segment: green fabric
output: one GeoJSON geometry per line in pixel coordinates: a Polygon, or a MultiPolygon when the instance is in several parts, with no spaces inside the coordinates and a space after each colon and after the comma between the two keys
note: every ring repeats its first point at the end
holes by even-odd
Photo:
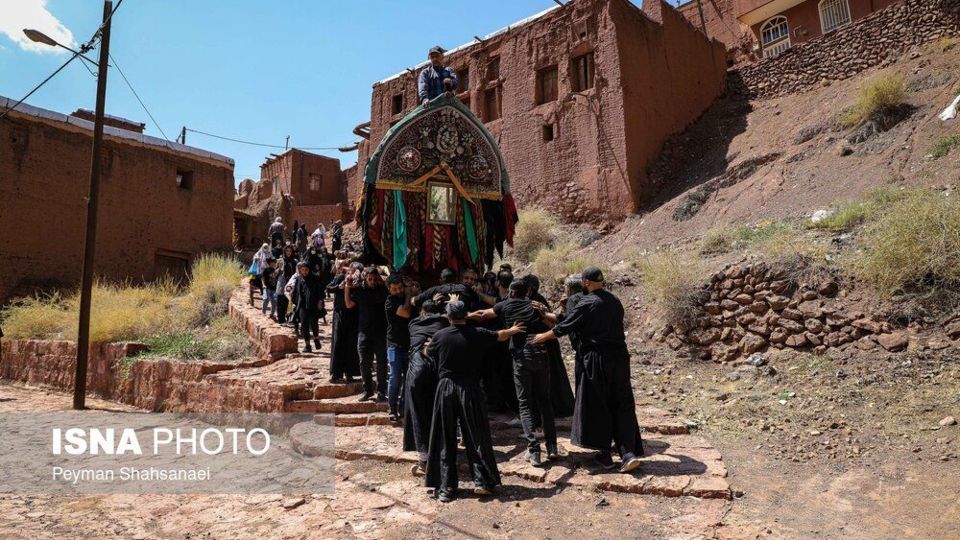
{"type": "Polygon", "coordinates": [[[399,190],[393,190],[395,202],[394,213],[393,256],[394,268],[398,270],[402,268],[406,262],[408,256],[407,227],[407,223],[402,192],[399,190]]]}
{"type": "Polygon", "coordinates": [[[479,251],[473,219],[469,201],[461,197],[464,210],[464,223],[465,233],[472,261],[476,264],[479,260],[479,251]]]}

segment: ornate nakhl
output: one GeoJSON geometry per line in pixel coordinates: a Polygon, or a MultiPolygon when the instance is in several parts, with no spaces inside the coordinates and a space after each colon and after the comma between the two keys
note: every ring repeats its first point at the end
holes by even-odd
{"type": "Polygon", "coordinates": [[[484,198],[499,198],[502,193],[502,181],[498,155],[492,144],[464,114],[452,106],[446,105],[427,112],[415,120],[399,127],[398,131],[392,135],[383,150],[379,161],[376,179],[377,185],[396,189],[413,188],[425,189],[424,177],[444,163],[471,197],[484,198]]]}

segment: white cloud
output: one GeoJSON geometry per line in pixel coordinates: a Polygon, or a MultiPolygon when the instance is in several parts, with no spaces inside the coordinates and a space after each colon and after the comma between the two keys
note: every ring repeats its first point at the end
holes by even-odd
{"type": "Polygon", "coordinates": [[[30,41],[23,33],[23,29],[28,28],[40,31],[62,44],[75,48],[75,42],[72,32],[61,23],[46,7],[47,0],[1,0],[3,14],[0,18],[0,32],[7,36],[24,50],[40,53],[51,53],[56,54],[67,53],[64,49],[30,41]]]}

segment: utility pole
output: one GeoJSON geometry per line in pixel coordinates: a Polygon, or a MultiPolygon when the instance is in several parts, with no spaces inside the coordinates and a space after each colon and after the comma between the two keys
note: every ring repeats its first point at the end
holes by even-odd
{"type": "Polygon", "coordinates": [[[104,0],[103,22],[101,29],[95,117],[87,211],[87,215],[79,310],[79,323],[73,404],[73,408],[77,410],[85,409],[85,396],[89,349],[91,299],[94,270],[100,180],[101,176],[101,152],[103,136],[104,119],[112,9],[113,5],[112,0],[104,0]]]}
{"type": "Polygon", "coordinates": [[[290,137],[288,134],[286,137],[285,146],[285,150],[288,150],[289,148],[289,141],[290,137]]]}
{"type": "Polygon", "coordinates": [[[179,141],[180,143],[185,145],[186,143],[186,128],[187,127],[183,126],[180,134],[179,141]]]}

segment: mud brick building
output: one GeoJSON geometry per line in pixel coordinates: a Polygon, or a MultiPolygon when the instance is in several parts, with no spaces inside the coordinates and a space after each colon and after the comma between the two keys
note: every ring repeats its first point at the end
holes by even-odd
{"type": "MultiPolygon", "coordinates": [[[[544,205],[574,222],[615,223],[638,208],[650,191],[646,170],[668,136],[681,130],[698,117],[725,89],[726,53],[723,43],[709,39],[674,8],[659,0],[647,0],[642,10],[627,0],[572,0],[562,7],[557,6],[447,53],[447,65],[459,72],[458,96],[484,123],[498,141],[511,176],[512,190],[520,206],[544,205]]],[[[348,178],[348,200],[356,199],[365,163],[389,128],[417,105],[416,76],[423,64],[373,84],[370,126],[363,124],[354,132],[369,138],[360,142],[357,172],[348,178]]]]}
{"type": "MultiPolygon", "coordinates": [[[[186,274],[195,255],[230,248],[231,202],[233,195],[233,160],[220,155],[141,134],[144,125],[109,116],[105,128],[95,274],[110,279],[150,280],[167,273],[177,277],[186,274]]],[[[71,116],[21,103],[0,122],[0,242],[0,303],[8,300],[11,294],[29,293],[37,286],[72,286],[79,282],[82,264],[93,125],[81,110],[71,116]]],[[[16,101],[0,96],[0,111],[5,111],[16,101]]]]}
{"type": "Polygon", "coordinates": [[[261,166],[260,181],[246,179],[240,183],[234,202],[234,242],[236,247],[245,248],[257,247],[265,241],[268,228],[275,217],[282,217],[289,233],[295,220],[307,224],[309,234],[322,221],[328,228],[335,220],[344,219],[346,204],[346,184],[343,179],[339,160],[294,148],[279,154],[272,154],[261,166]]]}
{"type": "MultiPolygon", "coordinates": [[[[692,0],[677,7],[692,24],[705,26],[709,36],[725,43],[730,53],[731,61],[752,60],[775,57],[796,45],[830,33],[850,23],[893,4],[900,0],[692,0]]],[[[940,0],[929,0],[933,4],[940,0]]]]}

